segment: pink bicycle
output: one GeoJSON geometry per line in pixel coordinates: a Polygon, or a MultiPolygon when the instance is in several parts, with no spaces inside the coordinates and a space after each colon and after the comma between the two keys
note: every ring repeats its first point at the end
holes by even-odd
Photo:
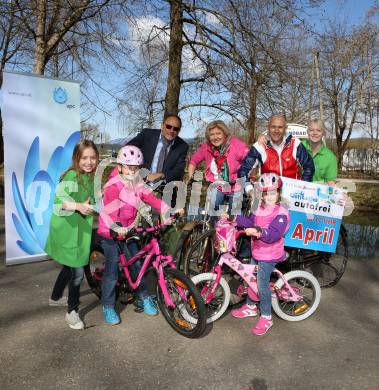
{"type": "MultiPolygon", "coordinates": [[[[118,296],[131,293],[137,289],[143,277],[152,265],[157,275],[157,300],[160,310],[167,321],[173,329],[182,335],[191,338],[201,337],[206,327],[206,308],[199,292],[189,277],[177,269],[171,256],[162,254],[159,243],[159,238],[166,226],[161,224],[147,228],[137,227],[124,240],[115,239],[119,249],[119,276],[115,291],[118,296]],[[122,242],[139,241],[140,237],[144,237],[148,243],[133,257],[126,259],[123,249],[122,242]],[[129,267],[140,258],[142,265],[140,271],[134,282],[131,278],[129,267]]],[[[97,296],[101,298],[101,282],[104,271],[104,263],[96,264],[96,258],[101,258],[92,254],[90,265],[86,272],[87,280],[92,290],[97,296]]]]}
{"type": "MultiPolygon", "coordinates": [[[[222,224],[218,223],[216,227],[216,247],[219,254],[218,260],[211,273],[202,273],[192,277],[192,281],[200,291],[206,305],[208,323],[215,321],[223,315],[229,306],[231,295],[229,284],[222,276],[222,268],[224,264],[239,276],[241,283],[237,290],[237,295],[242,296],[248,294],[253,301],[259,301],[257,278],[258,265],[243,264],[235,257],[236,247],[236,241],[245,231],[237,231],[233,223],[224,220],[222,224]]],[[[321,288],[316,278],[308,272],[297,270],[283,274],[275,268],[271,278],[270,286],[272,293],[272,307],[275,313],[281,318],[288,321],[300,321],[306,319],[316,311],[321,299],[321,288]]],[[[195,320],[188,312],[185,317],[189,321],[195,320]]]]}

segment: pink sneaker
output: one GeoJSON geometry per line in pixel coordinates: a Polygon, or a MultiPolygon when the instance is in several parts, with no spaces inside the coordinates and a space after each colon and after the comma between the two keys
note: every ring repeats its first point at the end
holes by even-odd
{"type": "Polygon", "coordinates": [[[238,308],[231,311],[231,315],[236,318],[240,318],[253,317],[257,316],[257,307],[256,305],[252,307],[246,304],[245,304],[238,308]]]}
{"type": "Polygon", "coordinates": [[[273,326],[273,322],[272,319],[268,319],[261,316],[258,321],[256,325],[251,329],[251,332],[255,335],[260,336],[266,334],[269,329],[273,326]]]}

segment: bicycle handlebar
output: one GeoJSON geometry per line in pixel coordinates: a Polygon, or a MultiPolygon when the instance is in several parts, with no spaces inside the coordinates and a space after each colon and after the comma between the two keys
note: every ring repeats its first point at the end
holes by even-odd
{"type": "Polygon", "coordinates": [[[246,232],[245,230],[238,230],[235,235],[236,240],[237,239],[241,236],[247,233],[246,232]]]}
{"type": "Polygon", "coordinates": [[[180,218],[180,214],[179,213],[175,213],[175,214],[169,217],[166,221],[166,223],[162,223],[149,227],[146,228],[142,227],[137,227],[132,229],[137,233],[145,233],[143,232],[150,233],[155,232],[162,229],[167,227],[169,224],[170,223],[175,222],[180,218]]]}
{"type": "MultiPolygon", "coordinates": [[[[238,230],[235,235],[236,240],[237,239],[241,236],[245,234],[246,234],[246,230],[244,229],[242,230],[238,230]]],[[[259,232],[263,231],[262,230],[259,226],[252,226],[252,228],[254,228],[259,232]]],[[[253,235],[251,238],[255,239],[255,238],[253,235]]]]}
{"type": "MultiPolygon", "coordinates": [[[[167,219],[165,223],[158,224],[150,227],[145,228],[143,227],[136,227],[129,230],[126,236],[123,236],[119,234],[115,231],[111,229],[110,232],[113,239],[118,240],[124,240],[136,234],[147,233],[152,233],[156,232],[165,228],[169,225],[169,223],[175,222],[180,218],[180,214],[179,213],[175,213],[175,214],[171,216],[167,219]]],[[[114,223],[120,227],[122,227],[121,223],[120,222],[116,222],[114,223]]]]}
{"type": "Polygon", "coordinates": [[[147,185],[153,185],[160,182],[163,182],[159,184],[162,185],[163,185],[167,184],[165,176],[162,176],[152,181],[150,181],[146,180],[147,185]]]}
{"type": "Polygon", "coordinates": [[[216,183],[216,185],[222,185],[223,183],[227,183],[231,185],[235,185],[237,182],[238,181],[234,180],[227,182],[222,180],[214,181],[216,182],[211,182],[207,180],[204,178],[200,180],[197,180],[192,177],[187,182],[187,184],[188,186],[192,184],[193,183],[200,183],[208,185],[212,185],[212,184],[216,183]]]}

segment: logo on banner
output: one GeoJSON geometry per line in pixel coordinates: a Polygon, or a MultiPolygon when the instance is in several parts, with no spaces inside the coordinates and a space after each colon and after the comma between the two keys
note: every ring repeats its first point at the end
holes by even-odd
{"type": "Polygon", "coordinates": [[[54,89],[53,96],[54,101],[59,104],[63,104],[66,103],[68,98],[66,90],[60,87],[54,89]]]}
{"type": "Polygon", "coordinates": [[[19,185],[19,181],[16,172],[12,172],[12,194],[15,207],[15,211],[12,215],[12,220],[21,240],[16,240],[17,246],[27,254],[32,255],[43,253],[49,232],[50,220],[53,210],[54,197],[56,187],[59,182],[60,175],[70,166],[73,152],[75,146],[80,139],[80,132],[73,132],[67,140],[64,146],[57,146],[50,158],[47,169],[40,167],[40,145],[39,136],[35,137],[29,150],[25,164],[23,175],[23,187],[19,185]]]}

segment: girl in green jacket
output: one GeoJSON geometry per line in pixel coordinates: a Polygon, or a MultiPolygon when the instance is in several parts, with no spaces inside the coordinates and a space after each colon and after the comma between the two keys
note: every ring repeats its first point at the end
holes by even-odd
{"type": "Polygon", "coordinates": [[[66,315],[66,321],[71,329],[84,329],[84,325],[78,314],[80,287],[84,274],[84,266],[88,264],[93,223],[92,208],[89,201],[93,198],[93,187],[94,175],[99,159],[99,153],[93,141],[83,140],[75,146],[72,158],[72,165],[62,176],[56,191],[54,203],[54,211],[51,219],[49,234],[45,248],[46,253],[53,259],[63,265],[55,283],[49,302],[50,306],[69,306],[66,315]],[[63,295],[63,291],[68,284],[68,301],[63,295]]]}

